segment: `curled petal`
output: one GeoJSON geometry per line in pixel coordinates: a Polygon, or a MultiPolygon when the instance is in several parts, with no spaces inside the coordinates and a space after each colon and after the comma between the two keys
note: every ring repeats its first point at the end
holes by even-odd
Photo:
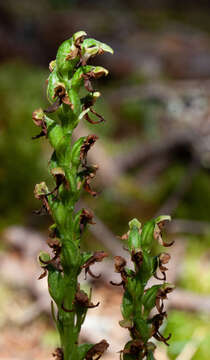
{"type": "Polygon", "coordinates": [[[48,114],[51,113],[55,112],[60,106],[62,102],[60,98],[57,98],[55,102],[46,109],[45,108],[44,113],[48,114]]]}
{"type": "MultiPolygon", "coordinates": [[[[38,278],[38,280],[42,279],[47,276],[47,272],[48,274],[46,267],[38,278]]],[[[41,259],[40,260],[41,262],[41,259]]]]}
{"type": "Polygon", "coordinates": [[[85,271],[85,280],[87,277],[87,273],[92,277],[96,279],[100,278],[101,276],[101,274],[97,275],[93,274],[93,272],[89,269],[91,268],[86,268],[85,271]]]}
{"type": "Polygon", "coordinates": [[[157,272],[155,272],[154,277],[158,280],[165,281],[166,280],[166,276],[165,272],[161,271],[161,272],[163,276],[162,278],[157,275],[157,272]]]}
{"type": "Polygon", "coordinates": [[[123,285],[123,281],[119,282],[121,283],[116,283],[112,281],[110,281],[110,284],[115,286],[119,286],[123,285]]]}

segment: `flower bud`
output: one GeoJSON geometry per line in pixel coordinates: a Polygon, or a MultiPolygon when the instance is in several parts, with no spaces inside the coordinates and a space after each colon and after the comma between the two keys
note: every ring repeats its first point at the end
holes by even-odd
{"type": "Polygon", "coordinates": [[[36,198],[40,200],[41,199],[49,193],[49,190],[45,182],[41,182],[41,183],[35,185],[34,195],[35,197],[36,198]]]}

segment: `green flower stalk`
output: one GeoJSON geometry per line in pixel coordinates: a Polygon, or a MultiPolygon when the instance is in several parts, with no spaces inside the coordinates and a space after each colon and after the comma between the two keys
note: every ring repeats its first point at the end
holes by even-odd
{"type": "Polygon", "coordinates": [[[155,344],[150,341],[152,337],[159,341],[161,341],[168,345],[167,341],[169,340],[170,335],[166,338],[161,334],[159,329],[162,324],[166,314],[164,310],[163,300],[167,298],[167,294],[173,290],[174,286],[166,282],[166,273],[167,269],[166,265],[170,259],[170,255],[166,253],[159,254],[155,256],[150,254],[155,240],[159,240],[160,244],[166,247],[172,245],[172,243],[166,243],[162,238],[161,231],[165,222],[170,220],[170,216],[161,216],[148,222],[141,228],[141,224],[136,218],[129,222],[129,230],[127,234],[123,235],[122,239],[126,241],[128,250],[133,264],[133,269],[126,267],[126,260],[120,256],[115,256],[115,271],[121,275],[122,281],[118,284],[111,282],[114,285],[122,285],[124,289],[124,293],[121,308],[123,318],[120,322],[120,326],[128,329],[131,337],[121,352],[124,360],[136,360],[145,359],[150,360],[154,359],[155,344]],[[148,288],[147,283],[153,277],[164,282],[162,284],[154,285],[148,288]],[[159,276],[157,272],[162,273],[159,276]]]}
{"type": "Polygon", "coordinates": [[[91,188],[90,183],[97,170],[97,166],[92,166],[87,163],[87,153],[97,139],[97,135],[90,135],[86,137],[82,137],[73,142],[72,135],[80,120],[84,119],[93,124],[97,124],[103,121],[103,117],[96,112],[93,107],[100,94],[99,92],[94,90],[91,81],[107,75],[108,71],[102,67],[98,66],[87,65],[88,60],[94,56],[106,52],[113,53],[112,49],[107,45],[93,39],[85,39],[86,33],[81,30],[62,43],[58,50],[55,60],[50,63],[50,73],[47,83],[47,95],[50,105],[46,110],[39,109],[33,112],[33,122],[41,128],[41,132],[33,138],[45,136],[49,141],[54,150],[49,165],[49,169],[55,181],[55,189],[49,190],[45,182],[35,185],[35,197],[43,202],[40,212],[48,212],[54,221],[49,230],[48,244],[52,251],[52,255],[42,252],[39,256],[39,261],[43,271],[40,277],[48,276],[49,293],[52,299],[52,314],[60,335],[60,347],[53,353],[57,360],[77,360],[99,358],[109,346],[105,339],[96,344],[86,344],[78,345],[78,337],[88,309],[96,307],[91,301],[91,295],[80,289],[80,285],[78,281],[78,276],[84,268],[85,273],[95,277],[90,268],[93,263],[102,261],[107,255],[104,251],[100,251],[93,253],[80,251],[81,236],[87,224],[92,224],[93,215],[90,211],[83,209],[77,212],[75,210],[75,205],[79,199],[83,188],[93,196],[97,195],[91,188]],[[90,117],[91,112],[96,119],[90,117]]]}

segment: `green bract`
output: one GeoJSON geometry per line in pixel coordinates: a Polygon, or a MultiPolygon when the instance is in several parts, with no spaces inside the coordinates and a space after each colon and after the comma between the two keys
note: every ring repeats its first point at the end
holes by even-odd
{"type": "Polygon", "coordinates": [[[49,165],[50,172],[53,177],[55,184],[53,189],[49,189],[44,181],[35,186],[35,197],[43,202],[41,210],[49,213],[55,223],[50,227],[48,243],[53,253],[52,257],[48,253],[40,252],[39,261],[43,271],[40,278],[48,275],[49,292],[52,299],[52,311],[55,322],[60,335],[60,347],[55,352],[56,359],[73,360],[91,359],[103,353],[108,348],[108,343],[104,340],[96,344],[86,344],[78,345],[79,333],[88,308],[94,307],[88,294],[81,290],[78,281],[78,276],[84,267],[86,274],[93,274],[88,268],[95,262],[101,261],[108,255],[104,252],[82,253],[80,249],[81,236],[87,224],[93,223],[91,212],[85,209],[75,212],[75,205],[79,198],[83,187],[91,194],[95,194],[90,187],[90,180],[94,177],[97,167],[90,166],[87,161],[87,152],[97,139],[95,135],[83,137],[73,142],[72,135],[73,131],[80,121],[84,119],[94,124],[98,123],[92,120],[88,114],[92,113],[99,118],[98,122],[103,121],[102,116],[96,113],[93,108],[100,95],[94,88],[92,81],[108,74],[107,70],[100,66],[94,66],[86,64],[89,58],[106,52],[113,53],[112,49],[107,45],[93,39],[84,39],[86,35],[85,31],[80,31],[62,43],[58,50],[55,60],[51,61],[49,66],[50,72],[47,88],[47,95],[50,105],[46,110],[40,109],[33,112],[33,123],[41,128],[41,132],[34,139],[45,135],[53,149],[53,153],[49,165]],[[56,316],[53,303],[58,307],[56,316]]]}

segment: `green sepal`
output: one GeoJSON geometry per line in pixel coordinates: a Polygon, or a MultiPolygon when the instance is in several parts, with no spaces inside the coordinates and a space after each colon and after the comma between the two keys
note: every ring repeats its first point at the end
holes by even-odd
{"type": "Polygon", "coordinates": [[[138,316],[134,318],[135,326],[140,335],[140,336],[144,342],[147,342],[151,335],[150,332],[150,328],[146,321],[141,317],[138,316]]]}
{"type": "Polygon", "coordinates": [[[126,320],[130,320],[133,315],[134,307],[133,300],[131,294],[126,290],[124,294],[121,306],[121,311],[124,319],[126,320]]]}
{"type": "Polygon", "coordinates": [[[51,258],[49,253],[42,251],[41,251],[38,256],[38,262],[41,267],[46,267],[45,261],[46,262],[48,262],[51,258]]]}
{"type": "Polygon", "coordinates": [[[68,39],[61,44],[58,50],[56,57],[56,63],[58,71],[63,75],[67,74],[69,72],[73,71],[74,68],[77,63],[78,61],[79,63],[79,58],[77,55],[76,58],[69,60],[67,60],[67,57],[76,50],[76,48],[73,42],[73,39],[71,38],[69,39],[68,39]]]}
{"type": "Polygon", "coordinates": [[[141,236],[141,246],[144,251],[150,252],[152,248],[154,237],[154,232],[155,226],[156,224],[154,219],[149,221],[143,226],[141,236]]]}
{"type": "MultiPolygon", "coordinates": [[[[126,288],[133,298],[134,301],[137,302],[140,302],[141,299],[144,289],[141,283],[141,282],[134,278],[130,278],[128,277],[127,279],[126,288]]],[[[139,303],[139,307],[140,305],[140,303],[139,303]]]]}
{"type": "Polygon", "coordinates": [[[75,69],[74,68],[79,61],[80,60],[78,54],[77,48],[75,45],[75,43],[78,39],[83,37],[87,35],[84,31],[77,31],[71,38],[64,41],[60,46],[57,53],[56,57],[56,61],[57,67],[59,72],[64,76],[70,73],[71,76],[71,72],[75,69]]]}
{"type": "Polygon", "coordinates": [[[80,268],[81,261],[81,257],[80,252],[77,245],[71,240],[69,238],[68,240],[66,239],[63,243],[61,253],[61,263],[64,269],[64,271],[68,273],[71,269],[72,268],[80,268]]]}
{"type": "Polygon", "coordinates": [[[95,39],[89,38],[84,40],[81,47],[82,47],[82,54],[88,50],[92,49],[92,48],[96,47],[104,52],[108,52],[112,54],[114,53],[113,49],[108,45],[97,40],[95,39]]]}
{"type": "Polygon", "coordinates": [[[142,286],[145,286],[148,281],[153,274],[154,274],[155,270],[156,259],[155,258],[150,256],[148,253],[143,251],[142,254],[143,261],[137,274],[137,277],[142,284],[142,286]]]}
{"type": "Polygon", "coordinates": [[[137,286],[136,279],[134,278],[129,278],[128,276],[126,284],[126,288],[128,291],[132,296],[133,297],[135,297],[136,292],[135,288],[136,290],[136,284],[137,286]]]}
{"type": "Polygon", "coordinates": [[[61,272],[57,270],[52,266],[49,266],[48,271],[48,286],[50,295],[57,305],[59,307],[61,307],[64,297],[65,286],[64,285],[64,280],[61,272]]]}
{"type": "MultiPolygon", "coordinates": [[[[55,150],[56,151],[61,151],[61,149],[63,149],[65,142],[64,135],[62,127],[54,122],[54,123],[49,126],[48,129],[48,135],[49,141],[51,145],[55,150]]],[[[65,148],[64,149],[65,151],[65,148]]]]}
{"type": "Polygon", "coordinates": [[[135,218],[129,222],[129,230],[130,228],[128,239],[128,246],[130,251],[135,251],[135,252],[140,250],[141,246],[141,237],[139,231],[141,227],[141,223],[135,218]]]}
{"type": "Polygon", "coordinates": [[[61,201],[54,199],[52,202],[51,206],[52,210],[53,217],[61,234],[62,234],[62,228],[64,228],[66,220],[67,213],[66,212],[66,208],[64,204],[61,201]]]}
{"type": "Polygon", "coordinates": [[[104,75],[106,76],[108,74],[108,70],[103,67],[99,66],[98,66],[84,65],[86,66],[81,66],[74,74],[72,78],[70,83],[70,87],[73,88],[77,89],[83,85],[84,83],[84,79],[82,75],[85,74],[89,73],[93,73],[96,78],[100,77],[104,75]]]}
{"type": "Polygon", "coordinates": [[[158,225],[158,223],[165,221],[170,221],[171,219],[171,217],[167,215],[163,215],[158,217],[155,219],[153,219],[149,221],[143,226],[141,236],[141,245],[142,249],[148,252],[151,252],[152,247],[154,238],[154,233],[156,225],[158,225]]]}
{"type": "Polygon", "coordinates": [[[156,302],[156,298],[158,291],[162,286],[162,284],[158,285],[154,285],[146,291],[142,299],[142,303],[144,306],[144,310],[145,316],[148,316],[150,312],[155,306],[156,302]]]}
{"type": "Polygon", "coordinates": [[[54,103],[56,100],[55,96],[54,98],[55,92],[55,88],[60,84],[65,87],[65,84],[61,82],[60,78],[59,77],[57,72],[57,68],[55,68],[49,76],[48,81],[47,92],[47,96],[50,103],[54,103]]]}
{"type": "Polygon", "coordinates": [[[82,344],[78,346],[77,351],[78,355],[77,359],[80,360],[81,360],[85,359],[87,351],[89,351],[93,346],[93,344],[85,343],[87,344],[82,344]]]}
{"type": "Polygon", "coordinates": [[[78,242],[79,245],[81,235],[80,228],[80,221],[82,210],[79,210],[75,215],[74,217],[73,224],[72,232],[74,236],[74,241],[78,242]]]}
{"type": "Polygon", "coordinates": [[[82,44],[81,49],[82,47],[82,55],[84,60],[87,61],[89,58],[98,54],[103,54],[104,52],[108,52],[112,54],[114,53],[113,49],[109,46],[104,43],[101,42],[91,38],[89,39],[85,39],[82,44]]]}
{"type": "Polygon", "coordinates": [[[91,71],[93,72],[96,78],[102,77],[103,76],[107,76],[109,72],[106,68],[99,66],[95,66],[91,71]]]}
{"type": "Polygon", "coordinates": [[[81,146],[82,146],[86,138],[85,136],[80,138],[74,143],[74,144],[71,151],[71,163],[74,168],[78,169],[79,166],[81,162],[80,157],[81,146]]]}
{"type": "Polygon", "coordinates": [[[69,88],[71,89],[67,89],[67,94],[68,92],[69,99],[72,105],[72,110],[75,117],[76,115],[76,117],[72,123],[73,126],[71,127],[75,128],[78,125],[79,121],[79,114],[81,113],[82,109],[80,98],[78,91],[80,89],[69,88]]]}

